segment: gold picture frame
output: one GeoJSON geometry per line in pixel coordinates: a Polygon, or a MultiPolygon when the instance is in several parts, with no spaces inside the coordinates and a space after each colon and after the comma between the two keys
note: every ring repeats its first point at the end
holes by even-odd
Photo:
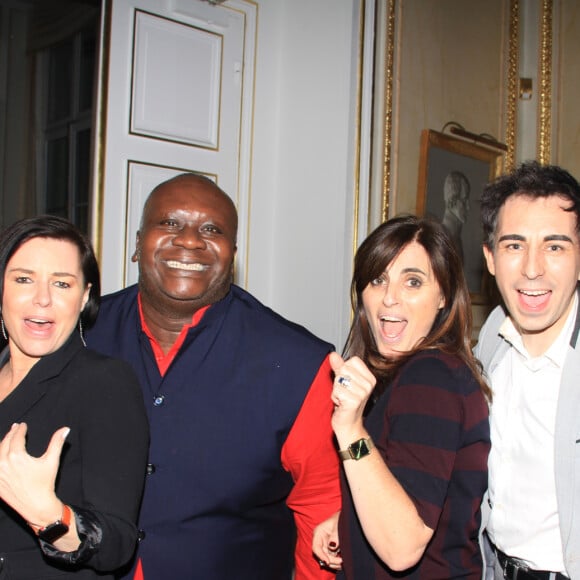
{"type": "Polygon", "coordinates": [[[490,290],[493,286],[483,260],[480,196],[485,184],[501,173],[502,151],[494,149],[432,130],[426,128],[421,134],[416,212],[419,216],[427,215],[445,224],[456,244],[464,263],[464,270],[473,304],[487,304],[491,298],[490,290]]]}

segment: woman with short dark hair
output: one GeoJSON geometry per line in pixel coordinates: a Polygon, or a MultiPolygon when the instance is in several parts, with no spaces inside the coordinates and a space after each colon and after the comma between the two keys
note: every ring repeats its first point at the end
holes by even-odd
{"type": "Polygon", "coordinates": [[[83,329],[92,325],[97,315],[100,298],[99,270],[91,245],[69,221],[51,215],[21,220],[0,233],[0,334],[7,344],[0,357],[0,578],[27,580],[43,578],[113,578],[113,572],[129,562],[137,542],[136,520],[144,482],[148,443],[148,426],[140,388],[133,372],[126,363],[97,354],[84,346],[83,329]]]}

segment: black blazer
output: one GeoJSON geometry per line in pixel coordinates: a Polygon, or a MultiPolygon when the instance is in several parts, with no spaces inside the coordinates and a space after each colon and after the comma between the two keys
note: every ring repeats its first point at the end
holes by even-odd
{"type": "MultiPolygon", "coordinates": [[[[64,426],[71,428],[64,446],[56,486],[56,494],[65,503],[86,513],[103,530],[100,545],[87,561],[80,565],[67,567],[59,553],[49,556],[51,545],[41,546],[37,538],[21,517],[0,500],[0,580],[31,580],[75,577],[80,579],[113,578],[112,571],[126,563],[134,552],[137,536],[136,522],[144,483],[148,446],[148,424],[140,387],[131,368],[124,362],[103,356],[83,347],[76,332],[59,350],[36,363],[15,390],[0,403],[0,438],[4,437],[14,422],[24,422],[28,424],[27,449],[31,455],[38,456],[44,453],[54,431],[64,426]]],[[[8,360],[7,348],[0,356],[0,367],[8,360]]]]}

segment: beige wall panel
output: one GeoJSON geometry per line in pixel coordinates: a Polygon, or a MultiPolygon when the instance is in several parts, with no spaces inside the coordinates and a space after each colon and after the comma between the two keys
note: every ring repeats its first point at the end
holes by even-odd
{"type": "Polygon", "coordinates": [[[395,104],[393,150],[393,186],[391,194],[390,214],[415,211],[420,137],[421,131],[426,128],[440,131],[448,121],[458,122],[467,130],[478,134],[487,132],[502,141],[504,100],[507,19],[509,8],[506,0],[405,0],[397,5],[397,36],[395,48],[395,104]]]}
{"type": "Polygon", "coordinates": [[[580,180],[580,126],[578,104],[578,95],[580,95],[580,2],[576,0],[560,0],[560,13],[555,40],[559,45],[559,58],[560,70],[557,93],[557,99],[555,103],[557,124],[555,133],[557,145],[554,162],[569,170],[576,178],[580,180]]]}

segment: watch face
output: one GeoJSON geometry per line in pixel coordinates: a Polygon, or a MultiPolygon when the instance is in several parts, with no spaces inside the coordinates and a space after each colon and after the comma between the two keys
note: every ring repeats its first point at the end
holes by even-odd
{"type": "Polygon", "coordinates": [[[51,544],[58,539],[64,535],[68,532],[69,528],[65,523],[59,521],[50,525],[42,531],[38,533],[38,537],[44,541],[51,544]]]}
{"type": "Polygon", "coordinates": [[[370,450],[365,439],[361,439],[351,444],[350,449],[351,455],[354,460],[358,460],[370,454],[370,450]]]}

